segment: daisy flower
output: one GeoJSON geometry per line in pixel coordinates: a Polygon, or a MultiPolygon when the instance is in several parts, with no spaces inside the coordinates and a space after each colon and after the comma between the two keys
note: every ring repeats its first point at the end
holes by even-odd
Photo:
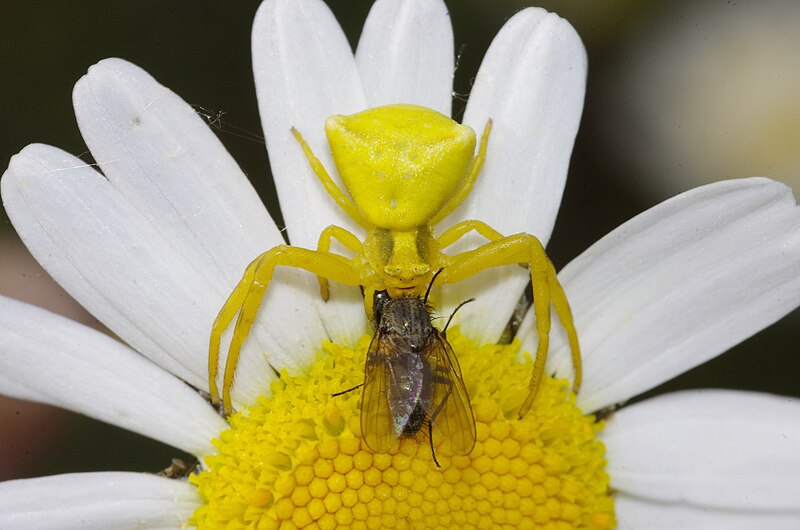
{"type": "MultiPolygon", "coordinates": [[[[686,392],[643,401],[599,421],[593,413],[625,401],[713,357],[800,305],[800,211],[786,186],[764,179],[721,182],[679,195],[624,224],[570,263],[559,276],[570,298],[585,354],[584,388],[576,398],[569,390],[570,365],[564,338],[555,330],[549,372],[533,410],[520,421],[515,414],[526,394],[532,362],[523,352],[536,340],[529,315],[512,344],[496,344],[526,285],[526,272],[517,267],[493,271],[442,292],[442,314],[455,302],[476,295],[448,335],[459,357],[476,418],[478,443],[471,455],[454,455],[437,446],[441,468],[435,467],[427,439],[405,438],[393,454],[372,454],[360,440],[357,393],[329,396],[362,380],[364,352],[370,338],[359,290],[333,286],[329,303],[321,302],[316,278],[295,270],[278,270],[239,364],[233,396],[238,413],[223,421],[197,390],[206,391],[207,340],[214,316],[250,259],[283,239],[242,172],[193,109],[135,65],[112,58],[94,65],[75,87],[74,104],[80,131],[98,163],[97,169],[54,147],[32,144],[13,157],[0,185],[9,217],[28,248],[54,278],[126,344],[38,308],[7,298],[0,299],[0,393],[58,405],[157,439],[198,457],[201,471],[181,480],[136,473],[84,473],[0,483],[0,528],[452,528],[796,528],[800,518],[799,402],[787,398],[725,391],[686,392]]],[[[388,103],[416,103],[450,114],[453,44],[447,9],[437,0],[377,1],[367,19],[355,57],[329,9],[317,0],[267,0],[258,11],[253,30],[254,71],[268,148],[291,244],[314,248],[319,232],[331,222],[358,231],[325,194],[288,131],[296,126],[331,171],[322,128],[324,118],[388,103]]],[[[494,40],[477,76],[463,121],[479,130],[490,116],[495,125],[486,166],[472,194],[445,224],[476,217],[505,233],[531,232],[546,243],[553,226],[582,109],[587,60],[580,40],[566,21],[538,9],[525,9],[509,20],[494,40]]]]}

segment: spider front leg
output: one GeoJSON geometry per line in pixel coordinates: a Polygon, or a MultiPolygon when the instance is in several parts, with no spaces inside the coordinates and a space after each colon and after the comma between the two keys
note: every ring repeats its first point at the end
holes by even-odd
{"type": "Polygon", "coordinates": [[[223,410],[228,415],[232,413],[231,390],[241,348],[251,329],[261,301],[272,278],[275,267],[284,266],[303,269],[319,276],[349,285],[360,285],[360,277],[347,258],[333,254],[295,247],[280,245],[262,254],[248,266],[242,278],[224,304],[213,324],[209,347],[209,385],[213,404],[219,403],[220,397],[216,382],[218,371],[220,336],[230,324],[234,316],[239,313],[229,347],[223,378],[222,393],[223,410]]]}
{"type": "Polygon", "coordinates": [[[492,228],[484,222],[476,220],[467,220],[458,223],[446,230],[439,236],[438,241],[440,248],[443,249],[450,246],[473,230],[491,242],[503,239],[504,236],[492,228]]]}
{"type": "MultiPolygon", "coordinates": [[[[321,232],[318,242],[317,251],[329,254],[331,242],[334,239],[338,240],[343,246],[357,255],[363,255],[363,243],[353,234],[344,228],[334,225],[330,225],[321,232]]],[[[320,290],[322,299],[327,302],[330,296],[328,279],[318,275],[318,279],[320,286],[320,290]]]]}
{"type": "MultiPolygon", "coordinates": [[[[530,409],[533,404],[543,377],[549,345],[550,317],[550,303],[554,306],[559,318],[567,333],[575,371],[573,388],[576,393],[579,389],[582,379],[582,370],[579,345],[572,315],[564,291],[557,278],[554,267],[547,256],[542,245],[536,237],[523,233],[496,239],[474,250],[462,253],[451,257],[444,273],[443,283],[455,283],[488,268],[511,264],[526,263],[530,267],[534,309],[537,331],[539,338],[529,392],[520,409],[519,416],[524,416],[530,409]]],[[[445,246],[451,244],[457,239],[473,229],[490,239],[496,237],[496,232],[483,223],[472,221],[468,221],[455,226],[443,234],[448,236],[445,246]]]]}
{"type": "Polygon", "coordinates": [[[250,263],[245,270],[241,279],[226,300],[216,317],[212,325],[209,343],[208,369],[209,379],[209,391],[213,405],[218,405],[220,401],[220,395],[217,382],[219,359],[219,349],[222,334],[227,328],[241,307],[249,288],[253,281],[254,271],[264,255],[263,253],[250,263]]]}

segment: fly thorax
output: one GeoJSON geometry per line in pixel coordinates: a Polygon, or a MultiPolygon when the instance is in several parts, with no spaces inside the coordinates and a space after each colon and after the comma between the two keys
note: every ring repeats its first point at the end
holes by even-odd
{"type": "Polygon", "coordinates": [[[411,353],[418,355],[422,352],[433,333],[433,329],[427,307],[421,299],[414,297],[401,297],[392,299],[384,304],[381,319],[379,325],[384,336],[393,343],[394,351],[411,353]]]}

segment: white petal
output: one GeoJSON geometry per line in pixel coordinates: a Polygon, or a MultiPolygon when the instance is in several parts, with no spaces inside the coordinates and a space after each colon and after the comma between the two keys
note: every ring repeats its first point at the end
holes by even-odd
{"type": "Polygon", "coordinates": [[[485,165],[472,193],[458,213],[459,219],[478,218],[486,221],[502,232],[511,234],[522,231],[535,234],[545,245],[549,239],[563,192],[569,162],[583,107],[587,68],[586,52],[578,35],[569,23],[556,15],[537,8],[528,8],[518,13],[505,24],[492,43],[479,70],[463,120],[480,134],[489,118],[494,121],[485,165]]]}
{"type": "Polygon", "coordinates": [[[112,530],[184,528],[192,514],[202,503],[195,487],[184,481],[137,473],[109,472],[70,474],[10,481],[0,483],[0,528],[50,530],[112,530]]]}
{"type": "Polygon", "coordinates": [[[779,513],[767,511],[720,510],[695,507],[680,503],[666,503],[652,502],[623,494],[617,494],[615,498],[615,512],[618,523],[617,530],[639,530],[644,528],[654,530],[783,530],[797,530],[800,526],[800,515],[793,513],[779,513]]]}
{"type": "Polygon", "coordinates": [[[62,407],[152,438],[200,457],[215,451],[210,441],[228,426],[197,392],[127,347],[96,330],[36,307],[0,295],[0,393],[23,399],[30,399],[62,407]]]}
{"type": "Polygon", "coordinates": [[[2,179],[2,197],[9,217],[26,246],[47,271],[75,298],[96,317],[125,341],[160,365],[195,386],[204,389],[207,337],[218,300],[213,289],[191,263],[187,263],[150,223],[98,173],[78,159],[53,147],[34,144],[13,157],[2,179]]]}
{"type": "MultiPolygon", "coordinates": [[[[569,264],[559,276],[569,297],[584,355],[584,385],[578,397],[579,407],[588,412],[628,399],[714,357],[784,316],[800,304],[800,213],[789,187],[763,178],[719,182],[693,190],[658,205],[617,228],[569,264]]],[[[554,340],[552,369],[565,376],[570,370],[563,339],[559,335],[554,340]]]]}
{"type": "MultiPolygon", "coordinates": [[[[75,86],[73,97],[75,112],[82,134],[105,176],[113,186],[148,222],[157,227],[164,240],[213,287],[213,308],[219,308],[252,259],[265,250],[283,242],[281,235],[248,180],[208,126],[187,103],[140,68],[122,59],[106,59],[91,67],[75,86]]],[[[236,390],[237,400],[251,402],[268,388],[273,374],[264,361],[263,351],[274,353],[270,359],[279,369],[288,364],[282,357],[286,354],[280,335],[288,331],[302,332],[294,319],[287,319],[284,313],[271,312],[270,326],[257,325],[255,335],[259,338],[244,351],[236,390]]],[[[291,290],[279,285],[272,297],[275,303],[283,307],[291,304],[291,290]]]]}
{"type": "MultiPolygon", "coordinates": [[[[361,229],[347,217],[324,190],[290,131],[293,126],[299,130],[335,180],[337,177],[323,129],[325,119],[334,114],[349,114],[364,109],[366,104],[352,52],[346,39],[329,9],[320,0],[268,0],[263,2],[256,15],[252,38],[254,72],[260,111],[272,169],[291,244],[315,249],[320,232],[329,224],[337,224],[345,227],[362,237],[361,229]]],[[[307,321],[320,313],[328,335],[335,341],[351,342],[364,331],[365,323],[362,299],[358,289],[333,285],[330,303],[324,304],[319,300],[317,279],[306,273],[298,282],[304,281],[309,295],[301,301],[306,313],[300,316],[307,321]]]]}
{"type": "Polygon", "coordinates": [[[328,224],[334,222],[354,227],[322,187],[290,131],[291,127],[297,128],[332,175],[334,169],[323,127],[325,119],[334,114],[350,114],[365,108],[366,103],[352,52],[344,34],[327,6],[319,0],[268,0],[263,2],[256,15],[253,30],[253,63],[260,112],[272,168],[284,216],[292,244],[309,247],[315,246],[320,232],[328,224]]]}
{"type": "Polygon", "coordinates": [[[687,504],[695,507],[733,510],[785,512],[800,518],[800,460],[797,449],[800,444],[800,400],[770,395],[729,391],[711,390],[683,392],[665,395],[624,408],[611,416],[600,436],[606,447],[611,487],[618,491],[652,501],[687,504]]]}
{"type": "Polygon", "coordinates": [[[164,237],[178,247],[186,259],[195,263],[210,283],[226,288],[238,281],[244,268],[258,253],[284,241],[248,180],[208,126],[187,103],[140,68],[121,59],[106,59],[91,67],[75,86],[73,98],[77,120],[83,137],[105,176],[121,194],[153,224],[159,226],[164,237]]]}
{"type": "MultiPolygon", "coordinates": [[[[198,388],[207,389],[208,338],[212,323],[228,292],[208,282],[200,264],[187,260],[179,245],[166,240],[160,226],[153,225],[102,176],[78,159],[55,148],[33,144],[14,157],[1,182],[4,204],[11,220],[27,247],[47,271],[78,301],[118,336],[156,363],[198,388]]],[[[266,391],[275,376],[263,352],[269,352],[269,362],[276,368],[297,367],[314,355],[321,342],[310,330],[325,335],[319,320],[299,318],[305,312],[300,305],[288,303],[286,291],[312,291],[303,281],[299,287],[297,275],[280,270],[276,275],[277,280],[265,299],[267,309],[241,357],[233,397],[238,404],[249,404],[266,391]],[[263,332],[265,319],[271,331],[268,335],[263,332]]]]}
{"type": "MultiPolygon", "coordinates": [[[[162,367],[198,388],[207,389],[208,338],[213,320],[228,293],[209,283],[199,264],[186,259],[179,245],[165,239],[161,227],[152,224],[102,176],[80,160],[53,147],[33,144],[14,157],[0,183],[4,205],[12,223],[30,251],[54,279],[88,310],[126,342],[162,367]]],[[[269,340],[250,340],[243,355],[233,396],[238,403],[250,403],[267,390],[274,375],[261,352],[271,352],[270,360],[278,368],[299,363],[291,355],[305,347],[308,357],[319,347],[319,341],[309,342],[302,332],[305,322],[292,314],[300,310],[289,306],[280,313],[283,326],[272,326],[276,331],[269,340]]],[[[268,295],[280,296],[278,289],[268,295]]]]}
{"type": "MultiPolygon", "coordinates": [[[[442,224],[444,228],[464,219],[480,219],[505,235],[525,232],[535,235],[546,245],[552,231],[564,187],[569,162],[582,111],[587,68],[586,54],[580,39],[568,22],[541,9],[529,7],[512,17],[497,35],[484,58],[467,105],[464,121],[480,134],[490,117],[493,122],[486,163],[473,191],[462,206],[442,224]]],[[[463,327],[483,337],[496,338],[503,329],[530,277],[519,267],[513,266],[478,277],[465,283],[463,290],[448,301],[448,308],[466,295],[477,297],[477,302],[466,307],[458,313],[463,327]]],[[[469,241],[472,246],[483,242],[476,237],[469,241]]],[[[464,245],[452,248],[462,250],[464,245]]]]}
{"type": "Polygon", "coordinates": [[[369,107],[400,103],[411,103],[431,108],[449,116],[451,111],[454,64],[453,33],[447,8],[441,0],[379,0],[372,7],[365,23],[356,53],[356,60],[369,107]]]}
{"type": "MultiPolygon", "coordinates": [[[[17,399],[40,402],[48,402],[48,397],[42,393],[36,390],[26,386],[5,373],[0,373],[0,394],[10,396],[17,399]]],[[[3,351],[4,348],[0,348],[0,352],[3,351]]]]}
{"type": "MultiPolygon", "coordinates": [[[[189,105],[138,67],[120,59],[107,59],[94,66],[76,85],[73,97],[81,132],[108,180],[161,234],[171,247],[213,287],[211,309],[218,310],[250,261],[262,252],[284,241],[247,179],[216,137],[189,105]]],[[[298,319],[298,313],[306,313],[308,292],[316,293],[299,274],[284,270],[278,271],[270,290],[269,297],[240,361],[234,396],[238,402],[252,403],[258,395],[267,392],[274,373],[266,363],[264,353],[277,370],[302,365],[314,354],[325,334],[323,324],[313,314],[298,319]]],[[[210,328],[205,328],[199,337],[206,341],[210,328]]]]}

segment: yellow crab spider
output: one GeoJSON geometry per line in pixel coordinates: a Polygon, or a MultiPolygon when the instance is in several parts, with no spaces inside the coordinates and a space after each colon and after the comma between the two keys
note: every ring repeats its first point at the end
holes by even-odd
{"type": "Polygon", "coordinates": [[[433,110],[418,106],[398,104],[374,108],[349,116],[334,115],[324,123],[332,155],[347,194],[336,184],[296,129],[291,129],[321,184],[346,214],[367,231],[363,243],[356,235],[334,224],[321,231],[317,251],[280,244],[252,260],[213,323],[210,340],[208,367],[211,399],[216,405],[221,401],[217,384],[220,337],[238,313],[223,375],[222,398],[224,412],[233,412],[230,394],[241,347],[248,334],[276,266],[305,269],[319,277],[322,298],[329,299],[328,280],[363,288],[366,313],[372,319],[373,293],[387,289],[389,296],[423,296],[435,272],[441,269],[438,284],[455,283],[488,268],[519,263],[530,267],[538,344],[529,392],[520,409],[520,418],[531,408],[543,376],[549,341],[551,302],[567,333],[575,369],[574,390],[579,390],[582,372],[578,341],[567,299],[540,241],[526,232],[505,237],[481,221],[469,220],[458,223],[436,237],[432,228],[457,208],[469,194],[485,160],[492,120],[486,124],[477,152],[475,131],[433,110]],[[478,248],[450,256],[441,251],[473,230],[489,241],[478,248]],[[333,238],[355,254],[347,258],[329,251],[333,238]]]}

